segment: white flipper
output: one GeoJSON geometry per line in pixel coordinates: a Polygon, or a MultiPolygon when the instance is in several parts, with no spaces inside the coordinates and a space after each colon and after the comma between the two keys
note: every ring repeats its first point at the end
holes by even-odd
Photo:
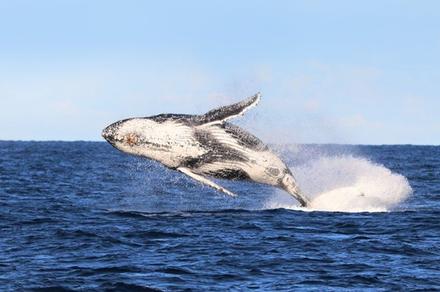
{"type": "Polygon", "coordinates": [[[193,173],[189,168],[183,167],[178,167],[177,170],[187,175],[192,178],[201,183],[209,186],[230,196],[235,197],[237,196],[235,194],[220,186],[206,178],[200,175],[193,173]]]}
{"type": "Polygon", "coordinates": [[[240,102],[231,105],[225,106],[220,107],[212,110],[203,115],[197,116],[194,119],[199,123],[205,125],[210,125],[224,122],[228,120],[242,115],[249,109],[257,105],[261,98],[261,94],[258,93],[240,102]]]}

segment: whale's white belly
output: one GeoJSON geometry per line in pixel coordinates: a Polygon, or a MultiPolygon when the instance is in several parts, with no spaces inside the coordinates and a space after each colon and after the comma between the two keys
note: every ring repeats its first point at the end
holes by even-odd
{"type": "Polygon", "coordinates": [[[169,167],[174,168],[179,166],[185,159],[201,157],[206,151],[194,136],[194,132],[192,128],[182,123],[174,121],[168,121],[160,123],[153,121],[142,121],[142,123],[138,123],[134,120],[132,124],[127,127],[127,132],[142,133],[143,137],[149,142],[143,147],[139,147],[135,150],[137,155],[146,157],[160,162],[169,167]]]}

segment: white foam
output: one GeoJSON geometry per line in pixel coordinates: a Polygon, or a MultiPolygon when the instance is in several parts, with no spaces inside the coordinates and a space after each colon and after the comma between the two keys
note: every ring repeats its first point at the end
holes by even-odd
{"type": "Polygon", "coordinates": [[[323,157],[298,167],[292,169],[303,192],[307,196],[311,199],[311,206],[307,209],[298,207],[285,193],[277,192],[266,202],[265,207],[270,209],[275,208],[300,209],[310,211],[329,211],[352,212],[384,212],[389,211],[396,207],[408,197],[412,190],[406,178],[400,174],[394,173],[382,165],[374,163],[366,159],[350,156],[340,156],[336,157],[323,157]]]}

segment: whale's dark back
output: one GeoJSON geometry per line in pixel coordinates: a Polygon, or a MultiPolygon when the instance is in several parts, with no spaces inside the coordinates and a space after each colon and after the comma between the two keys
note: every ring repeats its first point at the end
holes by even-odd
{"type": "MultiPolygon", "coordinates": [[[[200,145],[208,151],[200,157],[188,159],[184,164],[185,167],[196,168],[204,164],[219,161],[229,161],[248,162],[248,157],[238,150],[225,143],[210,133],[210,129],[205,129],[195,128],[194,135],[200,145]]],[[[230,123],[224,123],[213,126],[222,129],[236,140],[238,145],[245,148],[257,151],[267,151],[268,147],[259,139],[245,130],[237,126],[230,123]]],[[[210,173],[213,177],[232,179],[247,179],[249,175],[236,169],[225,169],[210,173]]]]}

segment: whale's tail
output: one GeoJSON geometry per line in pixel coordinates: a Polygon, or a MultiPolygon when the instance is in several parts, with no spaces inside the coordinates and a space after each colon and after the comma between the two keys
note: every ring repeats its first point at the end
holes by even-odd
{"type": "Polygon", "coordinates": [[[290,194],[292,196],[299,202],[302,207],[307,207],[310,205],[310,201],[302,192],[299,188],[293,175],[289,173],[287,173],[282,180],[280,184],[280,187],[290,194]]]}

